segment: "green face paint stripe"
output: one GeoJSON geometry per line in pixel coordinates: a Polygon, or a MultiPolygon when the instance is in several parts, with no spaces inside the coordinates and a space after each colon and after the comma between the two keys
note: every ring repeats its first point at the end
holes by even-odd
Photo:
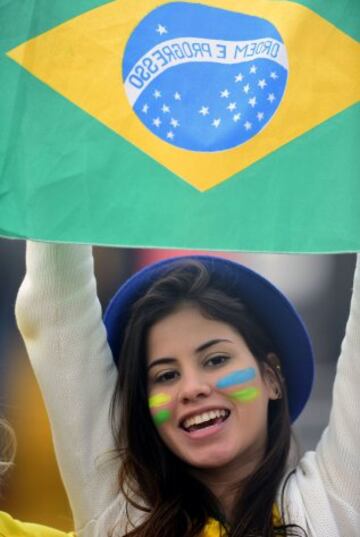
{"type": "Polygon", "coordinates": [[[155,408],[163,405],[169,403],[171,399],[170,396],[164,393],[160,393],[155,395],[154,395],[149,398],[149,407],[151,408],[155,408]]]}
{"type": "Polygon", "coordinates": [[[156,425],[158,426],[162,425],[165,422],[169,420],[170,416],[170,411],[167,409],[162,409],[155,413],[152,417],[156,425]]]}
{"type": "Polygon", "coordinates": [[[250,388],[244,388],[246,389],[236,391],[229,394],[231,398],[235,399],[242,402],[249,402],[253,400],[259,396],[260,392],[261,391],[257,388],[253,387],[248,387],[250,388]]]}

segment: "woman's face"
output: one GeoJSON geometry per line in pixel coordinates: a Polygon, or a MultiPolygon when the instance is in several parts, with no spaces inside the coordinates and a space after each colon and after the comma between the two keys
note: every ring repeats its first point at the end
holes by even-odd
{"type": "Polygon", "coordinates": [[[147,344],[148,384],[150,411],[161,438],[171,451],[190,465],[197,468],[219,468],[223,466],[248,464],[260,458],[264,452],[267,438],[267,411],[269,399],[276,397],[276,382],[270,368],[261,375],[257,362],[240,334],[227,323],[206,319],[196,307],[186,306],[153,325],[149,331],[147,344]]]}

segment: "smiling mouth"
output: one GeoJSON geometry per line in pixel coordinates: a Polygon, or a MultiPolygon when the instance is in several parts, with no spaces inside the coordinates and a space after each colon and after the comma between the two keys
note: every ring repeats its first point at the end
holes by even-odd
{"type": "Polygon", "coordinates": [[[225,421],[230,415],[230,411],[226,409],[218,409],[202,413],[192,417],[186,419],[181,422],[181,427],[187,432],[191,432],[206,428],[225,421]]]}

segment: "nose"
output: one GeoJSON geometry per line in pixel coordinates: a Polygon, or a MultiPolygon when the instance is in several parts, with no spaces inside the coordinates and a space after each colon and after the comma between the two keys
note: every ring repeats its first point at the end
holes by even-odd
{"type": "Polygon", "coordinates": [[[180,392],[180,397],[181,401],[185,404],[197,401],[206,398],[211,394],[212,390],[212,386],[201,375],[191,374],[183,375],[180,392]]]}

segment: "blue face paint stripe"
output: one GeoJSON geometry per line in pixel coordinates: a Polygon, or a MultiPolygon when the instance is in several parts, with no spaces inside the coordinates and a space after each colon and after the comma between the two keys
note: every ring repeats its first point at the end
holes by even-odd
{"type": "Polygon", "coordinates": [[[216,388],[223,389],[232,387],[236,385],[244,383],[254,379],[256,375],[256,372],[254,368],[248,368],[246,369],[240,370],[233,372],[226,376],[220,379],[216,384],[216,388]]]}

